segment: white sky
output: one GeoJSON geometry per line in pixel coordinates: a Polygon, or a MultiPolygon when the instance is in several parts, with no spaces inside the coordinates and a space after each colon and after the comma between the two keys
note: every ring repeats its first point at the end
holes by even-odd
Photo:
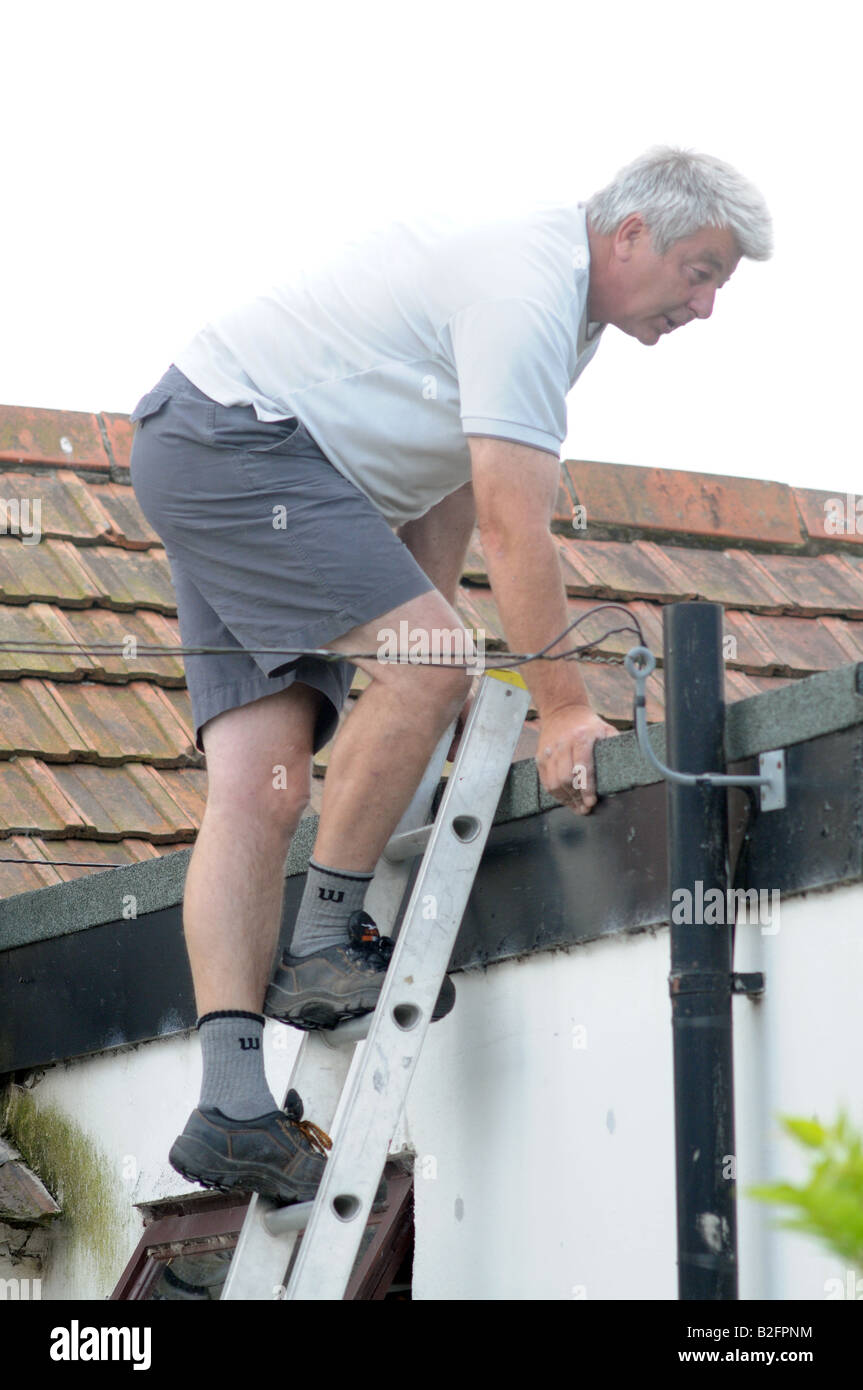
{"type": "Polygon", "coordinates": [[[538,199],[583,200],[650,144],[677,143],[725,158],[762,189],[774,218],[776,251],[770,263],[743,262],[717,298],[715,312],[649,349],[611,328],[570,398],[565,456],[742,475],[849,492],[863,491],[859,430],[861,289],[860,10],[848,0],[727,0],[718,6],[663,0],[584,5],[578,0],[422,0],[240,0],[68,0],[7,2],[0,14],[4,112],[0,403],[127,413],[207,318],[284,276],[287,267],[377,224],[429,207],[483,212],[538,199]]]}

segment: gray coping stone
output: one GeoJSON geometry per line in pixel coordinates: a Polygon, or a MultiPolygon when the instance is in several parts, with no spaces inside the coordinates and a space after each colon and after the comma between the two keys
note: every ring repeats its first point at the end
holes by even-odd
{"type": "MultiPolygon", "coordinates": [[[[154,859],[17,895],[0,903],[0,950],[70,933],[123,918],[133,896],[136,917],[175,906],[181,902],[191,848],[154,859]]],[[[790,685],[733,703],[726,712],[726,759],[730,764],[771,749],[782,748],[863,723],[863,662],[799,680],[790,685]]],[[[628,731],[596,745],[596,765],[599,796],[607,796],[662,780],[659,774],[640,752],[634,732],[628,731]]],[[[534,758],[512,765],[495,816],[495,824],[530,817],[558,807],[559,803],[541,787],[534,758]]],[[[301,820],[285,863],[285,877],[305,874],[317,831],[317,815],[301,820]]],[[[665,761],[665,725],[650,725],[649,736],[656,756],[665,761]]],[[[434,798],[436,811],[442,787],[434,798]]]]}

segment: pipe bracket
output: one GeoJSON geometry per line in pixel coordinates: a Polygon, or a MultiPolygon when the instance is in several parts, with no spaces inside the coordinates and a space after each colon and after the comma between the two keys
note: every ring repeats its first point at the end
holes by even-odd
{"type": "Polygon", "coordinates": [[[766,986],[764,972],[752,972],[746,973],[732,972],[732,992],[739,994],[744,994],[751,998],[757,998],[764,994],[766,986]]]}
{"type": "Polygon", "coordinates": [[[747,973],[703,970],[673,972],[669,977],[669,993],[673,998],[684,994],[728,992],[747,995],[754,998],[763,994],[765,990],[765,978],[762,972],[747,973]]]}

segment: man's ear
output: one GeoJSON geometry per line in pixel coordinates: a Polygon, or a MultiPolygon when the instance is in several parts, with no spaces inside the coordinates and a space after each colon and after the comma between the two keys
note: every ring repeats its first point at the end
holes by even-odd
{"type": "Polygon", "coordinates": [[[613,234],[612,247],[614,255],[621,261],[627,261],[631,259],[639,242],[648,238],[648,230],[643,218],[639,213],[632,213],[619,226],[613,234]]]}

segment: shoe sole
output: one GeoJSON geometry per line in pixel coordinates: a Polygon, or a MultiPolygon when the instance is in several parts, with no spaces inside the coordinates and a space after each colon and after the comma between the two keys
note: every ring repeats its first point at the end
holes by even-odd
{"type": "Polygon", "coordinates": [[[313,1200],[318,1189],[304,1185],[300,1188],[288,1183],[282,1175],[277,1175],[269,1166],[237,1163],[235,1173],[225,1169],[225,1158],[198,1139],[181,1135],[170,1149],[169,1160],[173,1168],[188,1180],[224,1192],[257,1193],[287,1205],[313,1200]]]}
{"type": "MultiPolygon", "coordinates": [[[[298,995],[283,990],[276,981],[268,989],[264,1005],[264,1015],[304,1031],[333,1030],[341,1023],[375,1012],[383,984],[372,996],[370,992],[348,1007],[343,1000],[318,992],[298,995]]],[[[445,986],[448,981],[452,990],[451,1001],[443,1014],[433,1013],[431,1022],[435,1022],[452,1011],[455,1000],[455,990],[446,976],[445,986]]]]}
{"type": "MultiPolygon", "coordinates": [[[[239,1192],[245,1195],[256,1193],[286,1205],[314,1201],[318,1189],[301,1194],[288,1195],[284,1181],[274,1181],[270,1170],[252,1167],[245,1167],[245,1173],[255,1175],[243,1177],[239,1172],[232,1183],[224,1172],[207,1171],[207,1158],[220,1157],[201,1142],[181,1136],[172,1147],[168,1158],[172,1167],[189,1181],[228,1194],[239,1192]],[[201,1171],[196,1170],[197,1163],[201,1163],[201,1171]],[[188,1152],[191,1148],[198,1152],[188,1152]]],[[[372,1207],[372,1212],[378,1214],[386,1209],[388,1201],[388,1185],[386,1179],[382,1177],[372,1207]]]]}
{"type": "Polygon", "coordinates": [[[277,983],[273,983],[268,990],[263,1010],[267,1016],[304,1031],[323,1029],[332,1030],[342,1022],[374,1012],[380,995],[380,989],[362,995],[352,1004],[346,1004],[344,1000],[317,991],[299,995],[282,990],[277,983]]]}

